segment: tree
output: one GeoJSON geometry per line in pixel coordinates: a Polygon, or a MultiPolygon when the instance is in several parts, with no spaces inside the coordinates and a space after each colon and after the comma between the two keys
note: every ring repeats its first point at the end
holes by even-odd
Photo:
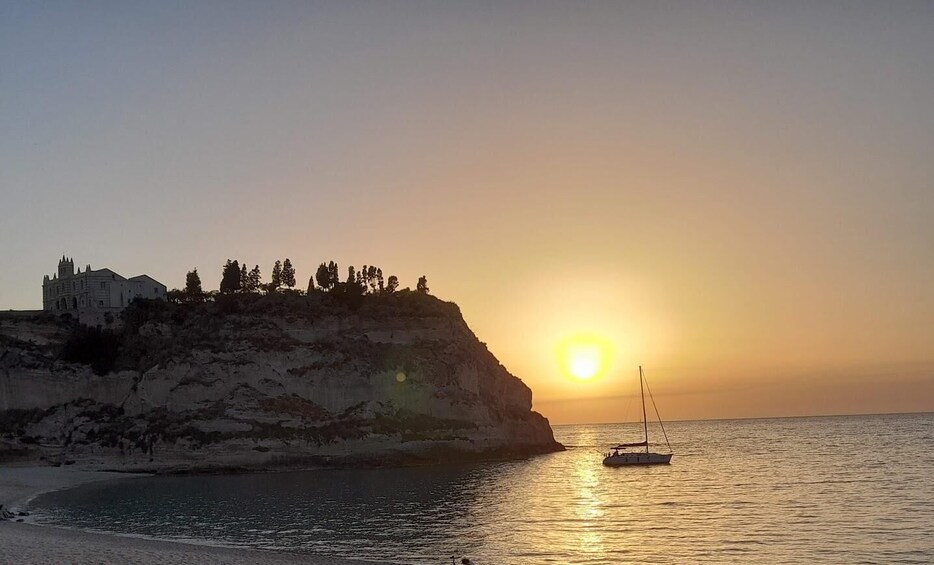
{"type": "Polygon", "coordinates": [[[386,288],[386,292],[390,294],[395,292],[397,289],[399,284],[398,277],[394,275],[388,277],[386,288]]]}
{"type": "Polygon", "coordinates": [[[280,260],[276,260],[271,274],[271,281],[268,287],[270,292],[274,292],[278,290],[282,285],[282,264],[280,260]]]}
{"type": "Polygon", "coordinates": [[[427,285],[427,277],[423,275],[418,279],[416,291],[423,294],[429,294],[429,289],[427,285]]]}
{"type": "Polygon", "coordinates": [[[338,265],[334,261],[330,261],[328,265],[329,284],[329,288],[333,288],[340,282],[339,277],[339,269],[338,265]]]}
{"type": "Polygon", "coordinates": [[[281,284],[290,289],[296,286],[295,271],[289,258],[287,258],[283,261],[280,277],[281,284]]]}
{"type": "Polygon", "coordinates": [[[367,268],[366,275],[366,280],[371,292],[375,293],[377,288],[377,267],[371,265],[367,268]]]}
{"type": "Polygon", "coordinates": [[[330,277],[329,272],[328,265],[324,263],[321,263],[318,268],[315,275],[315,280],[320,288],[326,291],[330,288],[330,277]]]}
{"type": "Polygon", "coordinates": [[[252,293],[257,293],[261,287],[261,274],[259,266],[255,265],[253,269],[249,271],[247,278],[247,282],[245,290],[252,293]]]}
{"type": "Polygon", "coordinates": [[[348,267],[348,277],[346,281],[346,283],[351,284],[356,283],[356,276],[355,269],[352,265],[348,267]]]}
{"type": "Polygon", "coordinates": [[[308,281],[307,294],[310,294],[309,295],[313,293],[315,289],[315,280],[314,276],[311,276],[308,281]]]}
{"type": "Polygon", "coordinates": [[[184,292],[185,298],[187,301],[203,300],[203,293],[201,281],[196,268],[186,274],[186,284],[184,292]]]}
{"type": "Polygon", "coordinates": [[[248,280],[249,275],[247,267],[245,263],[241,265],[240,276],[240,291],[244,292],[248,291],[248,284],[249,278],[248,280]]]}
{"type": "Polygon", "coordinates": [[[377,268],[376,273],[376,277],[378,289],[380,293],[384,292],[385,287],[384,286],[384,282],[383,273],[381,268],[377,268]]]}
{"type": "Polygon", "coordinates": [[[236,292],[240,290],[240,267],[238,261],[232,261],[228,259],[223,269],[222,280],[220,284],[220,292],[223,294],[228,294],[236,292]]]}

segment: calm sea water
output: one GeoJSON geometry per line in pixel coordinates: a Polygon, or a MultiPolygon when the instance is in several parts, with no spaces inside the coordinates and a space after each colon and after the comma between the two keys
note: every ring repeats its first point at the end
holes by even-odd
{"type": "Polygon", "coordinates": [[[671,466],[639,468],[605,468],[600,453],[610,444],[640,436],[635,424],[557,426],[556,435],[569,451],[521,461],[465,466],[383,470],[323,471],[255,475],[143,478],[44,495],[32,503],[39,520],[90,529],[267,549],[328,554],[400,563],[450,563],[450,555],[469,556],[476,563],[572,563],[721,562],[934,563],[934,414],[895,415],[693,422],[675,422],[665,425],[675,453],[671,466]]]}

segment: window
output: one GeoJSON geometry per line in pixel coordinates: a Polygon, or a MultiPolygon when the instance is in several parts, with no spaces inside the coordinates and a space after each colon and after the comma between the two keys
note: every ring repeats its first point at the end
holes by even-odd
{"type": "Polygon", "coordinates": [[[104,305],[103,301],[99,301],[98,304],[99,307],[103,307],[104,305]]]}
{"type": "Polygon", "coordinates": [[[106,283],[103,281],[100,282],[100,287],[101,289],[105,289],[106,287],[106,283]]]}

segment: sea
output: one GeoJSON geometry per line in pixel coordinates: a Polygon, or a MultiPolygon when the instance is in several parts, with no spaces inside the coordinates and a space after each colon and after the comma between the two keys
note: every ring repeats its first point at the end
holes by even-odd
{"type": "MultiPolygon", "coordinates": [[[[91,530],[238,547],[330,555],[389,563],[444,564],[467,557],[475,564],[760,563],[934,563],[934,414],[914,414],[675,422],[664,424],[674,456],[669,466],[608,468],[602,465],[602,455],[612,443],[641,440],[641,423],[554,426],[555,436],[568,450],[517,461],[396,469],[332,470],[216,476],[161,476],[87,485],[41,496],[30,504],[36,521],[91,530]]],[[[664,437],[657,425],[648,432],[664,444],[664,437]]]]}

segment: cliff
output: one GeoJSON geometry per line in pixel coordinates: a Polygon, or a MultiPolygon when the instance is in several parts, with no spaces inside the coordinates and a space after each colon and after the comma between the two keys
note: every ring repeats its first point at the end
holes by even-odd
{"type": "Polygon", "coordinates": [[[177,304],[139,301],[126,310],[116,329],[88,328],[48,314],[0,314],[0,461],[38,460],[98,469],[168,472],[196,470],[260,469],[315,465],[408,464],[451,460],[514,457],[559,450],[547,420],[531,409],[531,390],[508,372],[468,328],[456,305],[414,293],[343,298],[324,294],[221,297],[217,303],[177,304]]]}

